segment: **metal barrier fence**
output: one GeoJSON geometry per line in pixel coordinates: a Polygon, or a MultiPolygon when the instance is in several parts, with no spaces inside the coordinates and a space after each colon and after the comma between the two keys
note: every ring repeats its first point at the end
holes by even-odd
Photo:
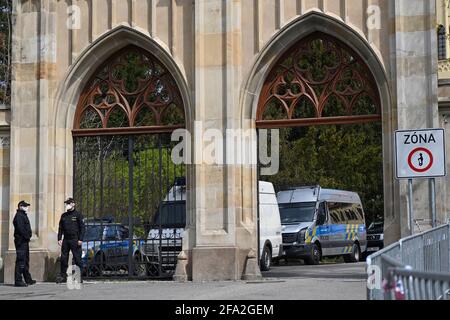
{"type": "Polygon", "coordinates": [[[367,259],[368,274],[369,274],[367,295],[369,300],[412,299],[449,299],[450,279],[450,223],[413,236],[407,237],[371,255],[367,259]]]}
{"type": "Polygon", "coordinates": [[[413,270],[411,266],[405,266],[397,261],[388,256],[382,255],[381,258],[383,264],[387,266],[387,274],[383,286],[385,300],[450,300],[450,274],[446,273],[426,272],[413,270]]]}

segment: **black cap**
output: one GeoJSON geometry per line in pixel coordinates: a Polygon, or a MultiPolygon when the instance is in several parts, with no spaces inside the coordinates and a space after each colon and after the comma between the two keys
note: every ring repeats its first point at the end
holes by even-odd
{"type": "Polygon", "coordinates": [[[26,207],[30,206],[30,204],[23,200],[18,203],[18,207],[22,207],[20,206],[26,207]]]}
{"type": "Polygon", "coordinates": [[[75,200],[73,198],[69,197],[70,198],[66,198],[68,199],[63,202],[66,204],[75,203],[75,200]]]}

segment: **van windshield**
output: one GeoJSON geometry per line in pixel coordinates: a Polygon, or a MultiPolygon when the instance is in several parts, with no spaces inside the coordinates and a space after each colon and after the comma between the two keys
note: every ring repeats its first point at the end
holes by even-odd
{"type": "Polygon", "coordinates": [[[316,203],[314,202],[307,202],[303,203],[279,204],[279,208],[281,220],[281,224],[290,224],[304,222],[312,222],[314,218],[315,213],[316,203]]]}
{"type": "Polygon", "coordinates": [[[383,229],[384,223],[382,222],[372,222],[368,228],[369,233],[370,232],[377,233],[383,233],[383,229]]]}
{"type": "Polygon", "coordinates": [[[157,225],[168,226],[175,226],[184,228],[186,224],[186,201],[176,201],[174,202],[162,202],[157,213],[156,214],[153,223],[157,225]]]}

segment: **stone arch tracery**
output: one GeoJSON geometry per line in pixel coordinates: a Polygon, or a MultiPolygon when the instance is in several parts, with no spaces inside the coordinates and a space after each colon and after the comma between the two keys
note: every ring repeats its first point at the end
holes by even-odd
{"type": "Polygon", "coordinates": [[[339,124],[364,122],[381,120],[381,106],[376,83],[372,74],[360,56],[350,48],[340,41],[330,36],[320,32],[315,32],[296,43],[277,61],[266,78],[260,94],[256,116],[257,127],[297,126],[333,123],[339,124]]]}
{"type": "Polygon", "coordinates": [[[142,49],[134,46],[128,46],[112,56],[99,68],[85,87],[80,97],[74,119],[74,134],[98,133],[107,130],[112,133],[125,132],[132,130],[137,131],[153,132],[170,131],[185,126],[185,120],[183,102],[180,91],[172,75],[167,69],[156,57],[142,49]]]}

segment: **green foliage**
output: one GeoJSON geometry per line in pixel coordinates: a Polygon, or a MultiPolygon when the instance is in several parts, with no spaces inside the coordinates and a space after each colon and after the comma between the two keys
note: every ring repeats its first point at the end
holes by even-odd
{"type": "Polygon", "coordinates": [[[383,218],[383,180],[381,123],[369,123],[367,124],[337,126],[337,125],[282,129],[280,133],[280,170],[277,175],[262,178],[273,183],[278,190],[286,187],[310,185],[320,185],[326,188],[333,188],[358,192],[362,199],[368,222],[383,218]]]}
{"type": "Polygon", "coordinates": [[[311,78],[315,81],[322,81],[328,73],[328,68],[332,68],[336,66],[336,61],[339,59],[336,54],[336,51],[330,50],[330,48],[325,47],[324,41],[318,39],[311,42],[310,54],[301,56],[298,62],[298,66],[303,70],[308,70],[311,74],[311,78]]]}
{"type": "MultiPolygon", "coordinates": [[[[134,156],[133,181],[135,185],[133,189],[133,217],[139,217],[140,221],[144,223],[151,223],[158,208],[160,203],[173,185],[175,177],[180,177],[184,175],[184,167],[181,165],[176,165],[172,162],[171,155],[171,149],[164,148],[160,150],[150,149],[138,152],[134,156]]],[[[139,232],[144,231],[140,228],[139,232]]]]}
{"type": "Polygon", "coordinates": [[[124,63],[117,65],[113,70],[113,79],[120,80],[124,82],[124,86],[127,92],[130,93],[134,92],[140,88],[139,80],[146,79],[151,75],[152,71],[148,64],[144,61],[145,57],[140,54],[136,52],[127,52],[122,58],[124,63]]]}

